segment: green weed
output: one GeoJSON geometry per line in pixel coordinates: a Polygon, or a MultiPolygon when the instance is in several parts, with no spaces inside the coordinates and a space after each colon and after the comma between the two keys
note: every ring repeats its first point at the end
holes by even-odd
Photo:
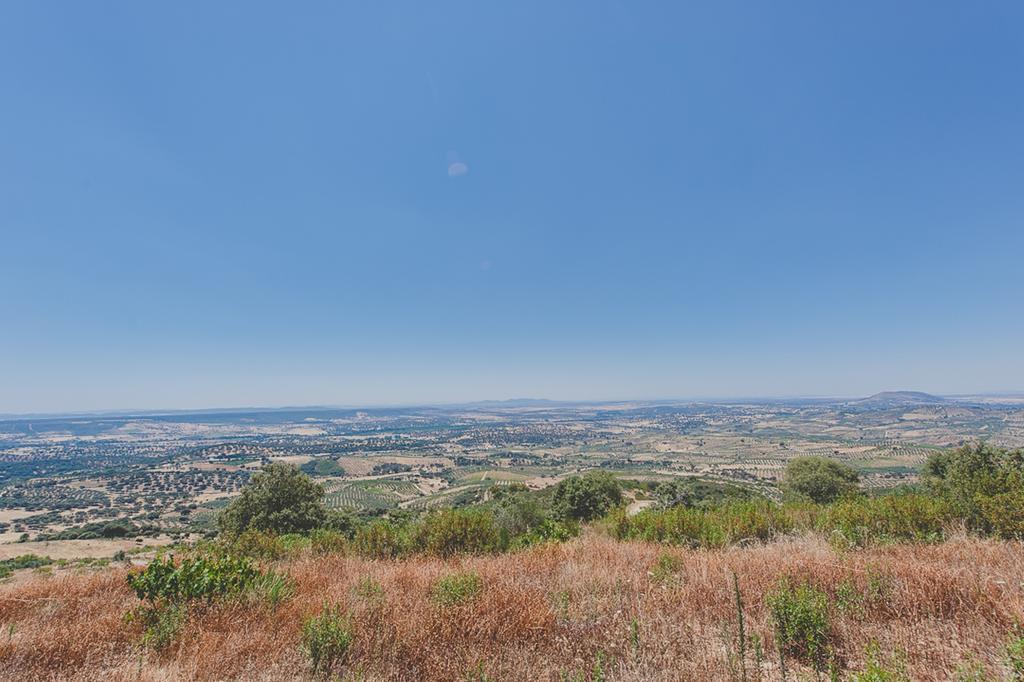
{"type": "Polygon", "coordinates": [[[784,580],[765,597],[775,630],[780,656],[789,656],[801,661],[812,664],[819,670],[830,654],[831,618],[828,595],[814,586],[804,583],[795,585],[789,580],[784,580]]]}
{"type": "Polygon", "coordinates": [[[339,606],[325,606],[320,614],[305,620],[302,628],[301,647],[308,657],[314,676],[328,676],[336,667],[344,662],[354,639],[351,621],[347,615],[341,611],[339,606]]]}
{"type": "Polygon", "coordinates": [[[473,572],[465,572],[446,576],[437,581],[431,595],[434,602],[444,606],[456,606],[475,599],[482,592],[483,586],[482,580],[479,575],[473,572]]]}

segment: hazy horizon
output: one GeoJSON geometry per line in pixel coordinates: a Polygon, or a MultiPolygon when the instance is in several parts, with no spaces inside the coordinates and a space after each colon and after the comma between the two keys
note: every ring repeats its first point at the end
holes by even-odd
{"type": "Polygon", "coordinates": [[[802,0],[782,5],[635,6],[621,3],[519,3],[498,6],[459,2],[346,5],[316,2],[294,9],[256,1],[239,7],[183,2],[172,5],[13,3],[0,9],[0,244],[0,414],[291,405],[423,405],[531,396],[576,400],[672,399],[665,396],[866,396],[884,390],[917,390],[944,395],[1024,391],[1024,277],[1024,90],[1015,86],[1024,57],[1024,4],[1010,2],[825,5],[802,0]]]}
{"type": "Polygon", "coordinates": [[[358,410],[434,408],[458,407],[464,405],[513,403],[562,404],[568,405],[650,403],[730,403],[746,401],[758,402],[815,401],[853,401],[887,393],[921,393],[949,399],[975,398],[998,399],[1024,399],[1024,390],[963,392],[964,393],[928,392],[911,389],[888,389],[868,394],[846,395],[842,394],[756,395],[722,395],[598,398],[583,399],[534,397],[484,398],[454,401],[383,402],[379,403],[295,404],[205,405],[174,407],[132,407],[26,412],[0,412],[0,418],[64,417],[83,416],[115,416],[237,412],[255,411],[358,410]]]}

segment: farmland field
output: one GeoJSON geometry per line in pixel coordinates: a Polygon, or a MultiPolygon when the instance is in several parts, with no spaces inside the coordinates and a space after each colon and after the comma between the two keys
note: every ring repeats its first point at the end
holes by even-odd
{"type": "Polygon", "coordinates": [[[516,484],[539,490],[565,477],[592,469],[608,470],[624,480],[657,481],[694,477],[735,484],[770,493],[789,460],[810,454],[844,461],[859,470],[864,488],[879,491],[916,480],[919,467],[930,454],[980,439],[1009,448],[1024,445],[1024,404],[1020,400],[958,397],[899,402],[888,399],[727,402],[523,403],[369,410],[298,409],[239,413],[56,417],[0,420],[0,542],[55,536],[99,539],[106,523],[128,523],[149,537],[182,537],[211,532],[214,517],[256,471],[274,461],[300,466],[323,485],[328,506],[367,515],[488,500],[493,489],[516,484]]]}

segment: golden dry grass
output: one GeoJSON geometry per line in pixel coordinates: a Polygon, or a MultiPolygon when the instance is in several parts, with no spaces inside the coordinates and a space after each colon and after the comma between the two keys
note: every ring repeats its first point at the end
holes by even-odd
{"type": "Polygon", "coordinates": [[[853,670],[863,667],[865,647],[875,639],[884,651],[902,651],[907,671],[914,680],[951,679],[965,662],[984,666],[996,680],[1004,676],[1003,647],[1015,623],[1024,621],[1024,545],[958,537],[940,545],[890,546],[839,554],[813,536],[720,551],[694,551],[615,541],[593,533],[578,540],[513,554],[446,561],[424,558],[387,562],[346,556],[304,557],[278,565],[296,581],[297,593],[274,612],[259,604],[223,604],[197,613],[171,648],[159,653],[141,649],[139,627],[125,623],[122,615],[138,603],[125,584],[123,568],[90,575],[58,576],[0,588],[0,679],[135,680],[308,679],[309,671],[299,646],[302,619],[318,612],[326,601],[341,603],[352,614],[356,638],[344,672],[353,680],[467,680],[480,671],[497,680],[590,679],[599,659],[608,680],[737,680],[733,570],[737,574],[746,608],[747,632],[766,642],[766,659],[759,669],[751,645],[747,661],[750,680],[780,678],[764,596],[784,575],[805,579],[833,594],[844,580],[864,589],[869,576],[884,576],[885,591],[860,612],[837,612],[834,630],[837,656],[853,670]],[[442,607],[430,598],[436,580],[458,570],[477,571],[485,586],[480,597],[462,606],[442,607]],[[665,552],[680,558],[679,571],[666,581],[650,573],[665,552]],[[381,584],[382,596],[360,595],[356,585],[367,576],[381,584]]]}

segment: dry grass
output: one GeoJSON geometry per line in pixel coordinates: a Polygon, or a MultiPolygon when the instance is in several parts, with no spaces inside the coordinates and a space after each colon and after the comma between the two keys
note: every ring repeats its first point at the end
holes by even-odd
{"type": "Polygon", "coordinates": [[[851,669],[863,667],[865,646],[875,639],[884,651],[903,652],[907,674],[914,680],[950,679],[965,662],[983,665],[994,678],[1004,677],[1003,647],[1015,623],[1024,621],[1024,545],[964,538],[932,546],[889,546],[839,555],[813,535],[760,546],[716,551],[692,551],[616,541],[591,533],[580,540],[514,554],[449,561],[421,558],[392,562],[338,556],[302,558],[278,565],[296,580],[297,594],[272,613],[265,605],[223,604],[197,613],[170,648],[160,653],[141,650],[139,626],[124,623],[122,615],[138,603],[125,584],[123,568],[97,574],[44,578],[0,588],[0,679],[151,680],[306,679],[310,670],[298,646],[302,621],[329,601],[341,603],[352,616],[356,636],[345,670],[350,680],[461,680],[470,679],[527,680],[593,679],[597,663],[609,680],[680,680],[739,679],[736,661],[736,617],[730,576],[736,571],[742,592],[748,633],[766,643],[766,659],[759,667],[748,645],[748,679],[776,680],[780,677],[764,595],[785,575],[805,579],[834,595],[844,580],[864,589],[871,576],[883,576],[884,593],[858,611],[837,612],[834,629],[837,656],[851,669]],[[436,580],[459,570],[476,572],[484,582],[481,596],[460,606],[440,606],[430,598],[436,580]],[[665,552],[679,557],[678,571],[667,578],[650,573],[665,552]],[[380,597],[356,588],[368,576],[382,586],[380,597]]]}

